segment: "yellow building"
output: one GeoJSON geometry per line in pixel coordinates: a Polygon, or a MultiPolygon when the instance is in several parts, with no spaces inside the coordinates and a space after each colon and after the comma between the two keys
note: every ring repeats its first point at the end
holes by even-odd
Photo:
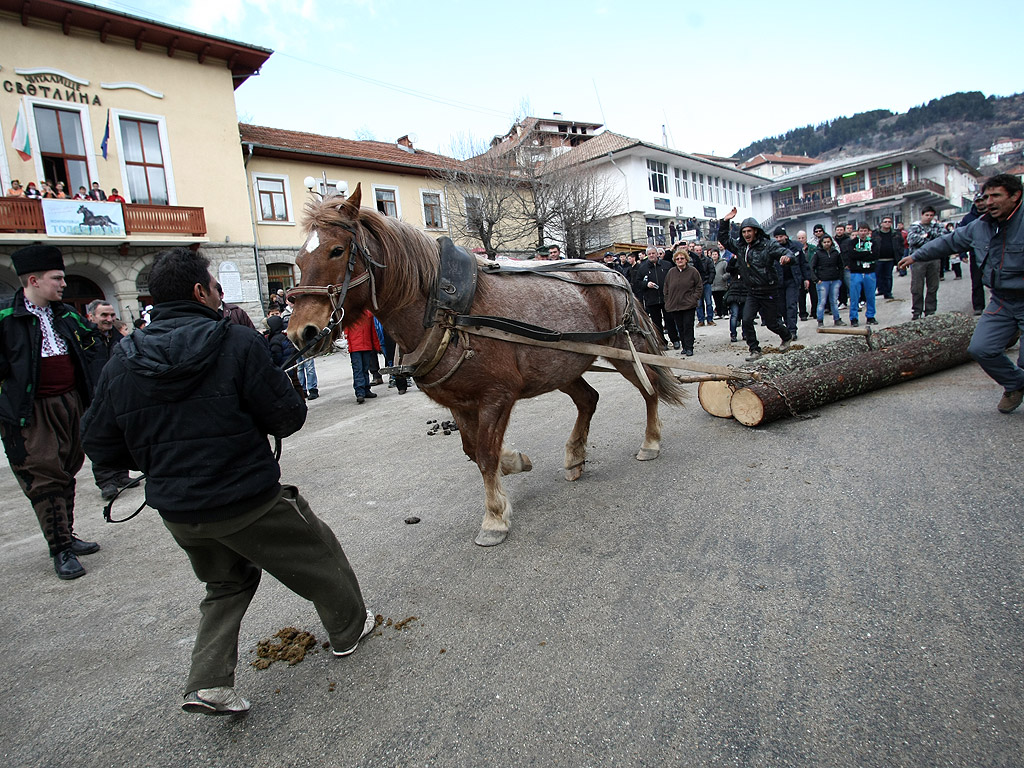
{"type": "Polygon", "coordinates": [[[9,253],[33,241],[57,244],[64,252],[69,284],[64,299],[80,308],[96,297],[110,300],[125,321],[137,317],[147,302],[146,280],[153,253],[170,246],[202,247],[225,288],[225,298],[260,317],[266,287],[257,264],[245,162],[239,144],[233,90],[257,72],[272,51],[66,0],[0,0],[0,190],[8,192],[16,179],[21,186],[63,183],[68,199],[37,200],[7,196],[0,198],[0,295],[10,295],[19,284],[10,263],[9,253]],[[71,199],[80,188],[95,185],[109,195],[117,188],[125,203],[71,199]]]}

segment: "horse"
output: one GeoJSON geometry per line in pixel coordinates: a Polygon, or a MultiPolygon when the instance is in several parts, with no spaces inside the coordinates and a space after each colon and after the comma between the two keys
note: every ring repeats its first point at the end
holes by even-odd
{"type": "Polygon", "coordinates": [[[83,219],[81,226],[83,227],[88,226],[90,230],[95,226],[99,226],[103,229],[109,228],[113,229],[115,225],[112,219],[105,215],[97,215],[83,205],[76,211],[82,215],[83,219]]]}
{"type": "MultiPolygon", "coordinates": [[[[504,446],[504,436],[515,401],[559,390],[570,396],[578,413],[564,452],[564,478],[574,482],[583,474],[590,423],[600,395],[582,376],[600,355],[518,343],[474,334],[452,323],[452,312],[442,312],[442,320],[428,329],[424,320],[439,277],[439,245],[414,227],[361,206],[361,189],[358,185],[351,196],[309,201],[302,222],[306,238],[296,258],[302,280],[289,294],[295,301],[287,333],[298,349],[309,344],[313,355],[327,351],[340,330],[330,322],[341,317],[342,329],[369,307],[403,351],[418,350],[434,364],[412,373],[419,388],[433,400],[450,410],[457,425],[465,454],[477,464],[485,487],[485,513],[475,543],[483,547],[502,543],[509,533],[512,508],[499,476],[532,470],[529,456],[504,446]],[[447,346],[430,343],[443,325],[452,339],[447,346]]],[[[533,325],[583,333],[597,329],[620,328],[603,344],[662,356],[663,342],[645,312],[636,303],[627,281],[620,273],[595,262],[550,262],[542,269],[563,269],[562,265],[576,264],[579,271],[542,276],[530,274],[493,275],[493,262],[473,256],[476,284],[470,308],[474,315],[511,319],[533,325]]],[[[646,403],[646,429],[636,459],[653,460],[660,454],[661,426],[657,403],[682,404],[686,395],[680,383],[666,368],[611,358],[607,362],[639,389],[646,403]]]]}

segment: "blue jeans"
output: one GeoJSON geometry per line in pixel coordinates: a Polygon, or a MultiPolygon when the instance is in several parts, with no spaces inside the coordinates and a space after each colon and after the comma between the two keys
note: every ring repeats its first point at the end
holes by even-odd
{"type": "Polygon", "coordinates": [[[741,322],[742,309],[744,305],[741,303],[734,302],[729,304],[730,334],[730,338],[736,338],[737,334],[737,330],[740,326],[741,322]]]}
{"type": "Polygon", "coordinates": [[[706,282],[703,286],[703,293],[701,299],[700,298],[696,309],[697,313],[697,318],[699,322],[712,321],[714,317],[714,313],[712,293],[712,285],[706,282]]]}
{"type": "Polygon", "coordinates": [[[376,357],[377,353],[372,351],[358,351],[356,352],[350,352],[350,359],[353,372],[353,384],[355,393],[357,397],[364,397],[370,392],[369,381],[369,373],[372,361],[376,357]]]}
{"type": "Polygon", "coordinates": [[[309,391],[318,388],[318,382],[313,358],[311,359],[299,358],[298,366],[296,370],[300,385],[304,391],[309,391]]]}
{"type": "Polygon", "coordinates": [[[978,363],[987,374],[1007,391],[1024,389],[1024,344],[1022,344],[1016,364],[1004,353],[1018,330],[1024,331],[1024,300],[1013,301],[993,295],[978,322],[967,351],[978,363]]]}
{"type": "Polygon", "coordinates": [[[817,284],[818,300],[817,309],[817,320],[823,323],[825,309],[827,300],[830,307],[834,321],[840,320],[840,313],[838,307],[838,300],[839,292],[842,280],[832,280],[830,281],[819,281],[817,284]]]}
{"type": "Polygon", "coordinates": [[[875,297],[877,280],[875,272],[866,273],[850,272],[849,302],[850,318],[851,322],[858,320],[860,298],[862,291],[865,295],[867,318],[871,319],[875,317],[875,297]]]}

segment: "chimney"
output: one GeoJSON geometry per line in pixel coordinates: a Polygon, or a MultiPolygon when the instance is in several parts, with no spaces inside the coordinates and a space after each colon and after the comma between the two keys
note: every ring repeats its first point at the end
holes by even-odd
{"type": "Polygon", "coordinates": [[[403,135],[402,137],[398,138],[396,143],[410,151],[414,151],[414,147],[409,135],[403,135]]]}

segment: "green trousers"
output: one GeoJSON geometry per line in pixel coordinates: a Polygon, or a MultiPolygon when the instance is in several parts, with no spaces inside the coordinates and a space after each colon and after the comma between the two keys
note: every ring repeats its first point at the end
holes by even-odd
{"type": "Polygon", "coordinates": [[[220,686],[233,686],[238,655],[238,636],[242,619],[256,591],[263,569],[297,594],[312,602],[335,648],[349,648],[357,642],[364,625],[366,610],[357,579],[334,532],[316,516],[294,486],[283,486],[278,498],[238,517],[222,521],[191,524],[163,522],[190,559],[195,575],[206,584],[206,596],[200,605],[201,617],[185,692],[220,686]]]}

